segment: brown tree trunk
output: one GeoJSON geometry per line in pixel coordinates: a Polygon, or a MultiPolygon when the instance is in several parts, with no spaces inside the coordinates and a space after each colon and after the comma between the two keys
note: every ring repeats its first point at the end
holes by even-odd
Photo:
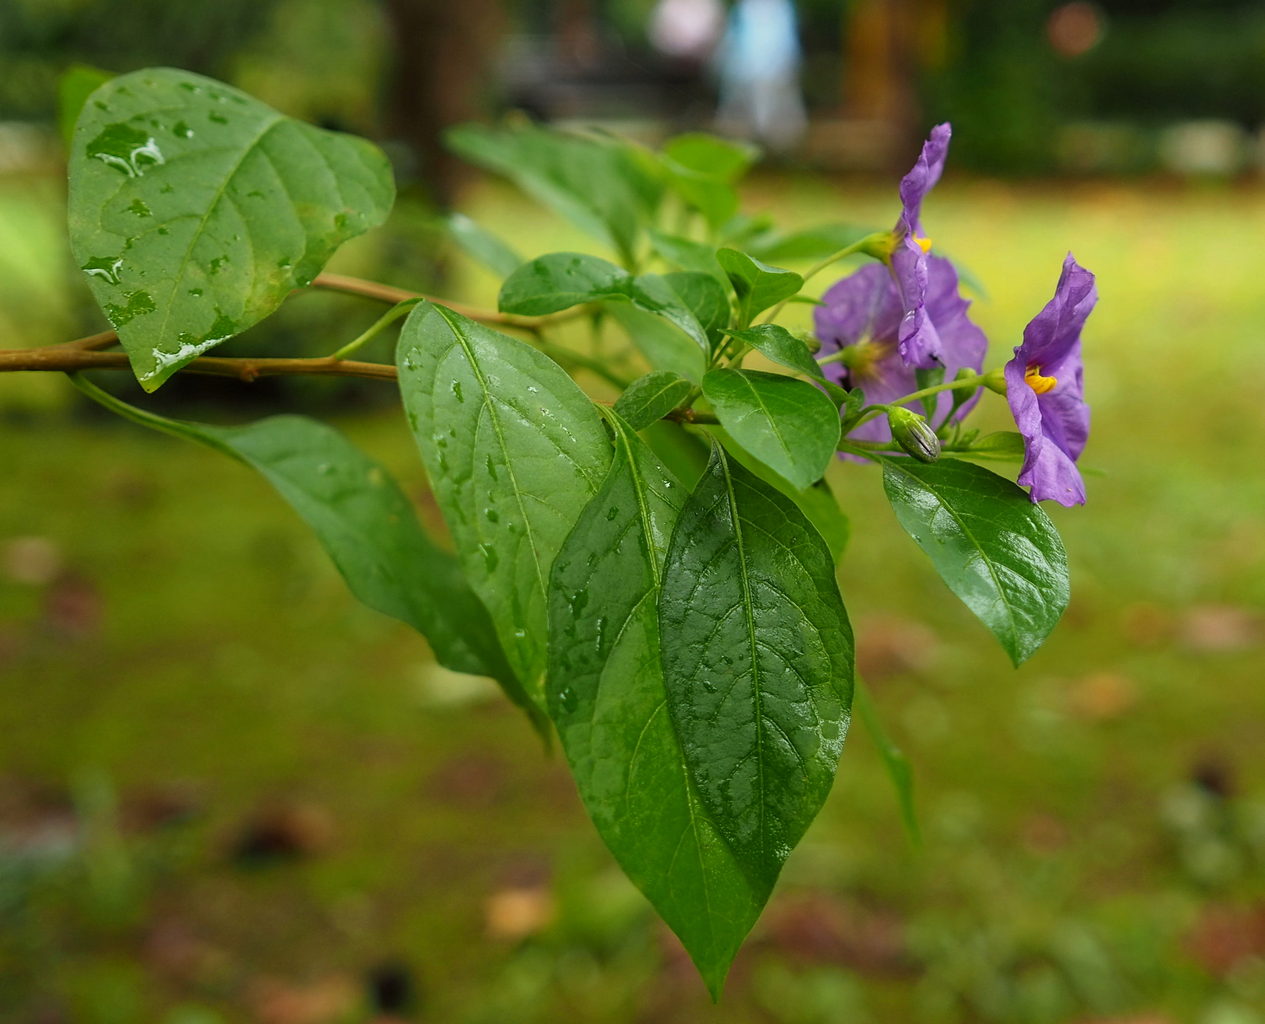
{"type": "Polygon", "coordinates": [[[497,45],[505,22],[501,0],[385,0],[384,6],[390,33],[391,50],[385,101],[389,131],[407,145],[417,162],[415,179],[421,183],[431,200],[442,209],[452,205],[461,172],[459,163],[444,150],[441,137],[444,129],[482,113],[497,55],[497,45]]]}

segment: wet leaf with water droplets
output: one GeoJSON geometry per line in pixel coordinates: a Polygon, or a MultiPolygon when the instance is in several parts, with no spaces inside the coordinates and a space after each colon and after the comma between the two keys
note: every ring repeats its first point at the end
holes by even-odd
{"type": "Polygon", "coordinates": [[[526,344],[425,301],[414,309],[402,329],[397,354],[402,398],[439,505],[470,583],[487,607],[510,662],[532,698],[543,705],[546,662],[546,592],[550,566],[568,531],[603,479],[610,460],[610,447],[599,415],[577,385],[554,362],[526,344]]]}
{"type": "Polygon", "coordinates": [[[929,557],[944,582],[993,633],[1017,666],[1041,645],[1063,613],[1069,599],[1068,566],[1060,535],[1042,509],[1016,484],[982,467],[956,459],[927,464],[904,458],[881,456],[885,491],[901,525],[929,557]]]}
{"type": "Polygon", "coordinates": [[[69,217],[72,248],[93,293],[118,333],[142,386],[152,391],[182,365],[270,314],[294,287],[309,284],[341,243],[383,221],[393,201],[394,188],[387,159],[366,140],[322,130],[290,119],[239,91],[200,76],[171,69],[149,69],[115,78],[98,87],[83,105],[71,143],[69,217]]]}
{"type": "Polygon", "coordinates": [[[549,616],[550,641],[549,708],[588,812],[616,859],[681,939],[713,993],[718,994],[730,962],[768,896],[772,879],[749,879],[700,804],[668,713],[659,648],[657,597],[662,563],[684,494],[665,467],[624,421],[613,415],[617,455],[602,488],[585,509],[555,560],[551,577],[549,616]]]}
{"type": "Polygon", "coordinates": [[[733,462],[717,444],[707,470],[681,511],[664,567],[660,603],[660,629],[667,704],[700,800],[749,877],[771,886],[786,858],[818,812],[830,788],[849,721],[854,659],[852,635],[826,544],[792,501],[733,462]]]}

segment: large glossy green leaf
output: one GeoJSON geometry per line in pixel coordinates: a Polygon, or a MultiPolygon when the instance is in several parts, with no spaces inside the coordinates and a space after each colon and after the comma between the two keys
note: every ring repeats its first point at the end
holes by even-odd
{"type": "Polygon", "coordinates": [[[420,303],[402,328],[397,356],[404,405],[441,510],[470,583],[488,609],[511,665],[534,700],[543,701],[546,660],[546,597],[549,569],[566,535],[606,475],[611,455],[601,418],[583,392],[554,362],[525,344],[434,304],[420,303]]]}
{"type": "Polygon", "coordinates": [[[549,707],[588,813],[617,860],[683,942],[716,997],[732,959],[767,898],[773,880],[765,874],[749,877],[710,820],[692,783],[669,713],[660,658],[657,602],[662,561],[684,495],[681,487],[629,427],[616,419],[616,457],[602,488],[584,511],[556,559],[551,577],[549,707]]]}
{"type": "Polygon", "coordinates": [[[841,421],[834,403],[811,384],[781,375],[747,370],[720,369],[707,372],[702,381],[703,396],[712,404],[721,425],[748,451],[797,488],[804,489],[820,478],[835,455],[840,435],[841,421]]]}
{"type": "Polygon", "coordinates": [[[524,125],[511,128],[494,128],[469,123],[449,130],[444,137],[449,147],[465,159],[509,178],[528,194],[613,248],[627,266],[632,264],[642,225],[648,223],[661,198],[663,185],[652,157],[629,143],[602,135],[567,132],[524,125]]]}
{"type": "Polygon", "coordinates": [[[853,640],[828,548],[792,501],[729,460],[717,444],[707,471],[679,514],[664,567],[660,603],[660,636],[668,707],[702,803],[750,878],[769,884],[822,805],[831,785],[849,720],[853,673],[853,640]]]}
{"type": "Polygon", "coordinates": [[[740,251],[730,248],[721,248],[717,254],[717,258],[728,277],[738,300],[739,326],[746,326],[761,312],[795,295],[803,285],[803,277],[792,271],[768,265],[740,251]]]}
{"type": "Polygon", "coordinates": [[[149,69],[114,78],[95,91],[85,103],[74,133],[69,164],[69,221],[72,248],[93,293],[120,336],[141,385],[151,391],[187,362],[271,313],[295,287],[310,283],[341,243],[383,221],[395,194],[390,168],[382,153],[365,140],[322,130],[286,117],[236,89],[197,75],[170,69],[149,69]]]}
{"type": "Polygon", "coordinates": [[[332,427],[305,417],[289,415],[271,417],[243,426],[219,426],[171,419],[127,404],[79,378],[73,378],[82,391],[111,410],[142,425],[209,446],[257,469],[312,529],[357,598],[370,607],[414,627],[426,637],[439,662],[452,670],[495,677],[515,701],[530,707],[497,642],[488,613],[471,590],[453,556],[436,546],[421,527],[411,504],[385,469],[361,452],[332,427]]]}
{"type": "Polygon", "coordinates": [[[883,457],[884,488],[901,525],[930,558],[944,582],[994,634],[1017,666],[1041,645],[1065,610],[1069,596],[1068,569],[1062,541],[1046,514],[1018,486],[980,466],[954,459],[922,464],[910,459],[883,457]]]}
{"type": "Polygon", "coordinates": [[[633,381],[616,402],[613,409],[635,430],[640,430],[660,419],[682,402],[692,389],[691,382],[671,371],[653,371],[633,381]]]}
{"type": "MultiPolygon", "coordinates": [[[[728,291],[711,275],[698,272],[679,271],[662,275],[662,279],[672,291],[678,303],[690,311],[703,329],[710,345],[714,348],[721,339],[723,330],[729,323],[731,312],[728,291]]],[[[642,275],[640,280],[644,282],[650,275],[642,275]]]]}
{"type": "Polygon", "coordinates": [[[828,482],[824,477],[805,489],[796,488],[747,451],[721,428],[715,428],[714,433],[724,446],[727,453],[749,471],[794,501],[826,543],[836,564],[841,560],[850,539],[851,531],[849,519],[841,508],[828,482]]]}

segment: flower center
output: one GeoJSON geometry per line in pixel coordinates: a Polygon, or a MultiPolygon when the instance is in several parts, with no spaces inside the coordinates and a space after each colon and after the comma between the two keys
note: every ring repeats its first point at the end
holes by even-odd
{"type": "Polygon", "coordinates": [[[932,240],[928,237],[918,237],[914,236],[913,240],[920,248],[925,253],[929,253],[932,247],[932,240]]]}
{"type": "Polygon", "coordinates": [[[1040,366],[1031,363],[1027,368],[1025,374],[1025,381],[1037,395],[1042,395],[1051,391],[1058,383],[1057,378],[1050,376],[1042,376],[1040,366]]]}
{"type": "Polygon", "coordinates": [[[844,349],[841,361],[848,370],[850,380],[856,384],[879,377],[878,365],[888,354],[891,348],[891,344],[869,338],[864,338],[844,349]]]}

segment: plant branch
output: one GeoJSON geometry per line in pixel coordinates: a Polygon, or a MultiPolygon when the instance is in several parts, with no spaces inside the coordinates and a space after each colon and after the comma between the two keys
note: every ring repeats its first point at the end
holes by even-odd
{"type": "MultiPolygon", "coordinates": [[[[246,358],[200,357],[182,367],[181,372],[234,378],[249,383],[261,377],[283,375],[309,375],[342,376],[394,380],[397,376],[395,366],[384,364],[335,359],[331,357],[313,358],[246,358]]],[[[125,353],[95,351],[81,344],[94,339],[79,339],[63,345],[21,350],[0,350],[0,372],[35,371],[72,372],[95,369],[130,370],[129,358],[125,353]]]]}
{"type": "Polygon", "coordinates": [[[524,316],[483,309],[418,292],[399,288],[374,281],[339,274],[321,273],[311,283],[311,287],[351,294],[394,305],[411,300],[424,300],[444,306],[463,316],[479,322],[536,333],[543,327],[574,319],[587,314],[588,307],[582,306],[545,316],[524,316]]]}

